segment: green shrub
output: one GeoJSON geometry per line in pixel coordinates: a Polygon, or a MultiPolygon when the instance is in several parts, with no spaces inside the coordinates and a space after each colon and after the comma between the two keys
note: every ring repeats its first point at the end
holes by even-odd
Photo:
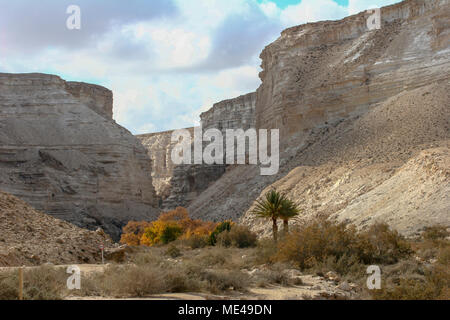
{"type": "Polygon", "coordinates": [[[230,221],[225,221],[216,226],[216,227],[209,237],[208,244],[212,246],[215,246],[217,241],[217,236],[221,233],[225,231],[229,231],[231,230],[232,222],[230,221]]]}
{"type": "Polygon", "coordinates": [[[239,248],[244,248],[255,247],[257,244],[257,235],[249,230],[249,228],[245,226],[233,225],[230,231],[225,231],[221,233],[217,236],[217,244],[221,246],[228,247],[233,246],[239,248]]]}
{"type": "Polygon", "coordinates": [[[181,227],[176,225],[167,225],[163,230],[160,239],[163,244],[167,244],[176,240],[182,235],[183,231],[181,227]]]}

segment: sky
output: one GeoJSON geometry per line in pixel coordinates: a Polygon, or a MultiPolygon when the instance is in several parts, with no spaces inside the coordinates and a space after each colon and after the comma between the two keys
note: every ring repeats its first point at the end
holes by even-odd
{"type": "Polygon", "coordinates": [[[38,72],[56,74],[69,81],[80,81],[102,85],[114,91],[114,120],[135,134],[140,134],[194,126],[199,124],[200,114],[210,108],[214,103],[254,91],[260,84],[259,74],[261,61],[259,55],[263,48],[278,37],[283,29],[304,23],[325,20],[334,20],[372,8],[396,3],[400,0],[126,0],[13,0],[0,0],[0,72],[15,73],[38,72]],[[81,11],[81,29],[69,30],[65,24],[70,15],[66,12],[69,5],[78,5],[81,11]]]}

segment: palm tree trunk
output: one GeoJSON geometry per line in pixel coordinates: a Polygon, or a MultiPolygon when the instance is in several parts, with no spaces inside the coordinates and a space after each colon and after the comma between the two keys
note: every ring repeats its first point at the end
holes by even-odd
{"type": "Polygon", "coordinates": [[[278,229],[277,220],[276,218],[272,218],[273,224],[273,237],[275,242],[277,242],[278,238],[278,229]]]}
{"type": "Polygon", "coordinates": [[[283,220],[283,230],[285,235],[287,235],[289,232],[289,221],[290,220],[287,219],[283,220]]]}

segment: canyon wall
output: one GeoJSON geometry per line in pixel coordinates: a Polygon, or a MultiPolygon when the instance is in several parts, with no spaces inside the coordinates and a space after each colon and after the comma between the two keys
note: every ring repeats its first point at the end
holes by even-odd
{"type": "MultiPolygon", "coordinates": [[[[137,137],[147,149],[149,156],[153,159],[152,169],[153,183],[157,193],[161,198],[161,206],[166,209],[171,209],[178,206],[186,206],[212,183],[220,178],[226,170],[227,165],[173,165],[170,156],[175,144],[171,143],[171,136],[173,131],[164,132],[142,135],[138,135],[137,137]]],[[[255,126],[256,93],[254,92],[232,99],[224,100],[213,105],[211,109],[206,112],[202,113],[200,117],[203,131],[213,128],[221,130],[224,135],[227,129],[242,129],[246,130],[255,126]]],[[[194,128],[188,128],[193,138],[194,135],[194,128]]]]}
{"type": "Polygon", "coordinates": [[[255,127],[256,91],[236,98],[222,101],[213,105],[211,109],[205,112],[200,115],[202,127],[205,130],[212,128],[219,129],[225,134],[225,129],[242,129],[246,130],[255,127]]]}
{"type": "MultiPolygon", "coordinates": [[[[152,180],[156,193],[160,198],[159,205],[161,206],[163,201],[169,197],[171,192],[172,178],[174,174],[175,166],[171,160],[172,151],[176,144],[171,142],[172,135],[173,131],[166,131],[157,133],[145,134],[136,136],[147,150],[148,154],[152,161],[152,180]]],[[[193,138],[194,128],[187,128],[191,135],[193,138]]]]}
{"type": "Polygon", "coordinates": [[[280,172],[273,176],[260,176],[258,166],[239,166],[231,168],[190,203],[188,209],[193,217],[209,220],[235,219],[247,225],[262,235],[270,235],[270,223],[251,214],[255,200],[272,188],[282,191],[300,205],[303,214],[292,223],[302,223],[316,216],[331,216],[358,224],[361,228],[375,222],[386,222],[406,234],[413,234],[427,226],[435,224],[450,225],[448,192],[449,188],[450,100],[450,5],[448,0],[409,0],[381,9],[382,29],[369,31],[366,25],[368,14],[362,13],[341,20],[312,23],[284,30],[279,39],[265,48],[261,55],[262,60],[261,85],[257,92],[255,118],[257,128],[280,128],[280,172]]]}
{"type": "Polygon", "coordinates": [[[112,92],[104,88],[86,84],[67,82],[56,76],[41,74],[0,74],[0,190],[10,193],[24,200],[35,208],[79,226],[93,229],[100,226],[117,239],[121,231],[121,226],[129,220],[151,219],[157,216],[157,200],[151,177],[151,161],[141,143],[128,131],[115,123],[112,119],[112,92]]]}
{"type": "Polygon", "coordinates": [[[263,83],[257,91],[256,124],[257,128],[280,128],[282,140],[302,131],[340,121],[346,118],[364,113],[371,106],[403,91],[413,89],[447,77],[442,68],[448,64],[449,19],[445,13],[448,8],[449,0],[409,0],[381,9],[382,29],[369,31],[367,27],[368,14],[363,12],[338,21],[330,21],[306,24],[288,29],[282,32],[281,37],[264,49],[261,55],[263,71],[259,74],[263,83]]]}

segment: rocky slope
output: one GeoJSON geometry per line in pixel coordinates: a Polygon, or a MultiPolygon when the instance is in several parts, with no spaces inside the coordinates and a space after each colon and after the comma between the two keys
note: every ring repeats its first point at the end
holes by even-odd
{"type": "Polygon", "coordinates": [[[42,263],[64,264],[93,263],[102,262],[99,247],[102,243],[106,248],[112,245],[112,240],[102,232],[89,231],[78,227],[35,210],[29,205],[15,197],[0,191],[0,267],[28,265],[38,265],[42,263]]]}
{"type": "Polygon", "coordinates": [[[254,219],[248,212],[255,200],[272,186],[287,193],[305,209],[302,217],[307,219],[322,214],[350,220],[362,226],[374,221],[386,221],[406,234],[412,234],[427,225],[440,223],[450,225],[450,210],[448,175],[450,101],[449,97],[450,65],[450,4],[448,0],[427,1],[410,0],[382,9],[382,30],[368,31],[364,12],[339,21],[330,21],[304,25],[284,31],[279,39],[265,49],[262,54],[262,84],[257,93],[255,118],[257,128],[280,128],[282,145],[280,171],[276,176],[260,177],[258,168],[250,166],[229,167],[227,172],[189,205],[193,217],[220,220],[231,218],[250,225],[263,235],[269,230],[266,222],[254,219]]]}
{"type": "Polygon", "coordinates": [[[35,208],[82,227],[95,228],[100,226],[111,235],[117,238],[124,223],[131,219],[151,219],[157,215],[155,207],[157,201],[151,179],[151,163],[141,143],[127,131],[112,120],[112,93],[105,88],[87,84],[67,82],[56,76],[40,74],[0,74],[0,190],[10,193],[24,200],[35,208]]]}

